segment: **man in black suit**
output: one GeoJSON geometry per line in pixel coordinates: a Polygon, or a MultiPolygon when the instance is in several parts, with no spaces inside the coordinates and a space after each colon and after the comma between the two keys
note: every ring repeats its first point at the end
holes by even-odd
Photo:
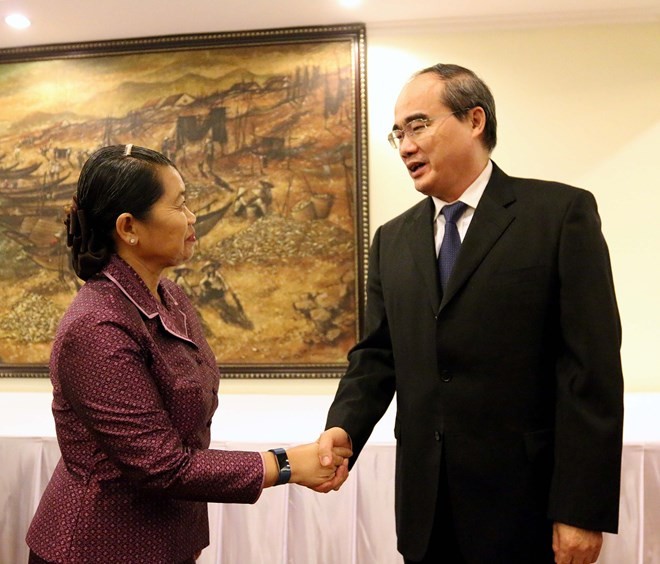
{"type": "MultiPolygon", "coordinates": [[[[395,105],[395,121],[390,137],[418,191],[428,197],[377,230],[371,247],[367,290],[368,294],[364,337],[349,353],[349,368],[341,381],[319,443],[322,460],[332,445],[353,445],[353,463],[396,393],[396,514],[398,547],[406,562],[495,564],[590,563],[597,560],[604,531],[617,531],[623,415],[623,383],[619,353],[621,333],[609,258],[594,198],[589,192],[557,183],[509,177],[489,159],[496,142],[495,105],[488,87],[471,71],[455,65],[438,65],[419,71],[404,87],[395,105]],[[436,257],[446,264],[452,252],[442,244],[458,236],[460,248],[449,278],[441,280],[436,257]],[[443,207],[459,201],[464,203],[453,225],[446,224],[443,207]]],[[[340,486],[345,472],[321,490],[340,486]]]]}

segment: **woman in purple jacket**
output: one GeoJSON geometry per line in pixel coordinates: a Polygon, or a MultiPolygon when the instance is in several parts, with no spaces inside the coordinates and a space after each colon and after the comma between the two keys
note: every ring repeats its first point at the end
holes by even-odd
{"type": "Polygon", "coordinates": [[[60,323],[51,353],[50,372],[54,392],[53,409],[61,458],[48,485],[27,534],[31,563],[113,563],[167,564],[192,562],[209,541],[207,502],[255,503],[264,488],[289,481],[321,489],[337,475],[346,472],[347,449],[336,450],[332,469],[320,467],[317,443],[259,453],[209,449],[211,418],[216,409],[219,375],[215,360],[192,305],[182,289],[161,275],[165,268],[179,265],[191,258],[195,242],[195,216],[186,206],[184,181],[172,163],[156,151],[130,145],[104,147],[91,156],[81,171],[76,196],[66,221],[74,271],[85,282],[60,323]]]}

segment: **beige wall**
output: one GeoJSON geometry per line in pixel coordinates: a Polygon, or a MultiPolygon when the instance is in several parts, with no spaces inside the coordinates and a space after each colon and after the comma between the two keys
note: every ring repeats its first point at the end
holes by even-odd
{"type": "Polygon", "coordinates": [[[392,107],[402,84],[414,70],[439,62],[452,62],[471,68],[489,84],[497,102],[499,141],[492,158],[509,174],[556,180],[585,188],[595,193],[611,255],[624,334],[622,353],[627,391],[660,391],[660,24],[581,26],[527,30],[472,31],[451,33],[444,30],[394,30],[390,28],[368,30],[368,74],[370,189],[370,232],[420,199],[399,160],[384,138],[392,125],[392,107]]]}
{"type": "MultiPolygon", "coordinates": [[[[392,106],[402,84],[414,70],[439,62],[454,62],[473,69],[489,84],[497,101],[500,141],[492,157],[509,174],[558,180],[589,189],[596,195],[610,248],[624,331],[623,358],[627,391],[660,391],[660,189],[660,60],[660,24],[581,26],[527,30],[489,30],[451,32],[426,24],[418,29],[385,27],[367,28],[367,45],[369,129],[369,189],[371,233],[379,225],[407,208],[419,199],[397,156],[384,139],[392,124],[392,106]]],[[[337,381],[311,381],[224,381],[221,393],[333,393],[337,381]]],[[[0,380],[0,390],[32,388],[48,389],[46,381],[28,383],[0,380]]]]}

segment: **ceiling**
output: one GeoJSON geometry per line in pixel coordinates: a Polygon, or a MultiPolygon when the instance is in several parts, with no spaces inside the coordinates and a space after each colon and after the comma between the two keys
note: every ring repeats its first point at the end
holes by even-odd
{"type": "Polygon", "coordinates": [[[341,7],[337,0],[0,0],[0,48],[135,37],[320,25],[361,22],[372,28],[425,26],[440,30],[494,27],[515,27],[593,23],[657,22],[660,18],[660,0],[461,0],[452,2],[439,0],[362,0],[362,5],[351,9],[341,7]],[[5,16],[13,12],[22,12],[32,20],[32,27],[22,31],[11,29],[4,22],[5,16]]]}

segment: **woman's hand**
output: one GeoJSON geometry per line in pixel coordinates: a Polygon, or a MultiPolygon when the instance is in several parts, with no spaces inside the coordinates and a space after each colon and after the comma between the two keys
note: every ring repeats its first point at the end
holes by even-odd
{"type": "Polygon", "coordinates": [[[322,466],[320,462],[318,443],[311,443],[290,448],[287,451],[292,473],[291,482],[313,488],[325,483],[334,478],[337,469],[343,466],[347,468],[348,464],[348,458],[352,455],[352,451],[348,448],[344,447],[336,447],[332,449],[332,461],[330,465],[322,466]]]}
{"type": "MultiPolygon", "coordinates": [[[[326,486],[339,481],[343,483],[348,475],[348,460],[352,453],[352,449],[345,446],[331,447],[330,451],[326,450],[323,457],[324,462],[322,466],[318,442],[286,448],[286,450],[291,470],[291,478],[289,482],[303,485],[324,493],[334,488],[326,486]]],[[[261,452],[265,464],[266,472],[264,487],[271,487],[278,481],[279,467],[274,452],[261,452]]]]}
{"type": "MultiPolygon", "coordinates": [[[[286,449],[287,455],[291,469],[291,477],[290,482],[313,488],[329,483],[334,483],[334,479],[338,470],[343,477],[348,475],[348,459],[352,454],[352,449],[344,447],[336,447],[332,448],[330,456],[326,455],[324,459],[329,458],[328,463],[321,465],[318,442],[292,447],[286,449]]],[[[274,454],[270,451],[262,453],[266,467],[265,488],[275,485],[279,471],[278,465],[274,454]]]]}

